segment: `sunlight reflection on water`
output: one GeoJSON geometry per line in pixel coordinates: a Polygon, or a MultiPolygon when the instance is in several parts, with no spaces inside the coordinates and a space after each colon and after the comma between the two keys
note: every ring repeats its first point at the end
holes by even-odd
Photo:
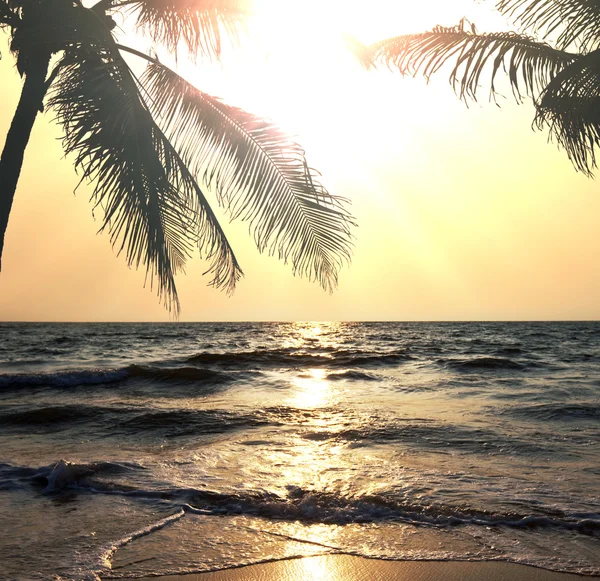
{"type": "Polygon", "coordinates": [[[334,568],[329,566],[327,561],[320,559],[306,559],[298,563],[302,568],[302,578],[306,581],[322,581],[328,579],[335,579],[337,576],[334,568]]]}
{"type": "MultiPolygon", "coordinates": [[[[314,368],[304,370],[291,381],[296,391],[289,402],[292,406],[302,408],[314,408],[331,403],[332,390],[330,384],[327,380],[327,372],[323,369],[314,368]]],[[[329,335],[334,335],[339,325],[335,323],[297,322],[292,326],[292,330],[288,337],[287,346],[296,348],[302,351],[316,347],[328,349],[339,349],[340,345],[329,335]]]]}
{"type": "Polygon", "coordinates": [[[297,390],[293,396],[290,403],[296,407],[305,408],[312,408],[321,406],[329,402],[331,397],[330,383],[326,379],[326,371],[323,369],[310,369],[305,373],[293,379],[293,384],[297,390]]]}

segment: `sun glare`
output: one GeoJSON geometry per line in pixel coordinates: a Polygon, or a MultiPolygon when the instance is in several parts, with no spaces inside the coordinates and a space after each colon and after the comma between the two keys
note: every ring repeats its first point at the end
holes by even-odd
{"type": "MultiPolygon", "coordinates": [[[[421,119],[419,102],[411,99],[411,91],[397,92],[401,78],[382,69],[380,74],[365,70],[349,47],[348,38],[367,44],[392,36],[430,29],[437,24],[455,25],[463,15],[470,16],[487,28],[486,23],[474,12],[474,0],[460,0],[450,3],[439,0],[427,0],[412,7],[389,0],[374,0],[365,8],[364,3],[336,0],[307,0],[301,3],[283,2],[279,0],[254,0],[254,15],[248,24],[248,37],[243,40],[243,51],[234,51],[232,59],[240,59],[233,71],[230,97],[218,88],[216,92],[230,102],[253,112],[270,118],[301,143],[314,167],[327,167],[326,178],[336,177],[332,167],[345,168],[358,147],[366,152],[374,148],[378,151],[398,147],[399,131],[389,131],[390,115],[399,115],[404,111],[415,110],[414,118],[421,119]]],[[[205,75],[203,71],[198,85],[204,86],[205,75]]],[[[231,70],[225,62],[223,70],[231,70]]]]}
{"type": "Polygon", "coordinates": [[[342,2],[334,0],[324,2],[323,0],[306,0],[301,3],[280,2],[282,0],[255,0],[256,25],[261,28],[262,33],[272,39],[279,39],[279,44],[284,45],[294,43],[298,49],[311,50],[315,42],[321,43],[326,38],[332,39],[343,32],[343,19],[344,11],[342,2]]]}
{"type": "Polygon", "coordinates": [[[300,564],[302,568],[302,578],[306,581],[324,581],[328,579],[337,578],[335,570],[327,560],[316,558],[311,559],[304,559],[300,564]]]}
{"type": "Polygon", "coordinates": [[[303,146],[312,166],[324,172],[324,185],[329,187],[338,174],[344,174],[353,157],[378,156],[378,151],[397,150],[405,132],[410,137],[410,126],[404,131],[390,130],[390,115],[398,116],[407,111],[414,111],[409,124],[416,120],[424,121],[419,109],[423,106],[411,91],[397,91],[402,82],[400,76],[382,69],[376,73],[364,69],[349,47],[348,38],[367,44],[392,36],[429,29],[439,23],[453,25],[464,15],[470,16],[476,3],[471,0],[457,0],[451,3],[429,0],[412,7],[386,0],[375,0],[366,8],[363,3],[337,0],[307,0],[301,3],[282,2],[278,0],[254,0],[253,16],[247,24],[248,34],[243,36],[241,47],[226,52],[222,62],[197,67],[185,66],[184,73],[202,90],[220,96],[227,102],[272,120],[303,146]]]}
{"type": "Polygon", "coordinates": [[[294,378],[293,383],[297,389],[293,397],[293,405],[303,408],[308,408],[317,407],[327,402],[330,390],[329,384],[326,378],[326,373],[324,369],[311,369],[294,378]]]}
{"type": "Polygon", "coordinates": [[[345,40],[346,30],[341,3],[336,1],[326,2],[311,0],[301,3],[292,3],[273,0],[257,0],[255,16],[250,25],[250,35],[257,48],[262,61],[256,70],[257,74],[253,83],[254,88],[260,86],[264,94],[261,99],[265,112],[291,133],[323,133],[333,118],[351,115],[351,103],[344,96],[348,93],[349,77],[360,70],[360,66],[348,49],[345,40]]]}

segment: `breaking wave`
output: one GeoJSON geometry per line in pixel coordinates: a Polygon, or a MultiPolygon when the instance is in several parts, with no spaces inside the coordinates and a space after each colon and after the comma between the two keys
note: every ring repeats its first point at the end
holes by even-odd
{"type": "Polygon", "coordinates": [[[557,528],[594,536],[600,534],[600,513],[567,513],[556,510],[553,514],[499,513],[441,504],[429,505],[403,501],[383,493],[347,496],[341,493],[313,490],[291,485],[287,486],[287,494],[283,495],[261,490],[247,490],[235,493],[195,488],[181,488],[175,487],[145,490],[97,480],[98,476],[115,475],[145,468],[137,464],[103,462],[80,464],[60,460],[54,464],[35,469],[0,464],[0,483],[7,475],[41,485],[45,494],[59,494],[64,491],[103,494],[118,494],[167,502],[185,511],[216,515],[241,514],[271,519],[343,525],[354,523],[397,522],[419,526],[452,527],[471,525],[486,527],[506,527],[532,529],[557,528]]]}

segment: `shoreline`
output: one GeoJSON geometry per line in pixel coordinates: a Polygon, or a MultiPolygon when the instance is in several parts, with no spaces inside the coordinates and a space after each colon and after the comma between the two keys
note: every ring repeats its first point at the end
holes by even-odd
{"type": "MultiPolygon", "coordinates": [[[[390,560],[343,554],[329,554],[325,555],[282,559],[263,563],[246,565],[216,571],[197,573],[185,573],[161,576],[141,577],[117,577],[121,581],[298,581],[463,581],[467,580],[496,581],[567,581],[600,580],[600,576],[550,571],[538,567],[501,561],[468,561],[390,560]]],[[[113,579],[110,575],[101,577],[102,581],[113,579]]]]}

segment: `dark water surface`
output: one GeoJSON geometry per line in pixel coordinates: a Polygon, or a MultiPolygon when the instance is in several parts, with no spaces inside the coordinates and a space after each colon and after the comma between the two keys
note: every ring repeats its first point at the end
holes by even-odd
{"type": "Polygon", "coordinates": [[[0,531],[0,577],[10,579],[93,579],[203,571],[266,560],[339,551],[388,559],[505,560],[569,572],[600,574],[600,323],[209,323],[201,324],[0,324],[0,531]]]}

